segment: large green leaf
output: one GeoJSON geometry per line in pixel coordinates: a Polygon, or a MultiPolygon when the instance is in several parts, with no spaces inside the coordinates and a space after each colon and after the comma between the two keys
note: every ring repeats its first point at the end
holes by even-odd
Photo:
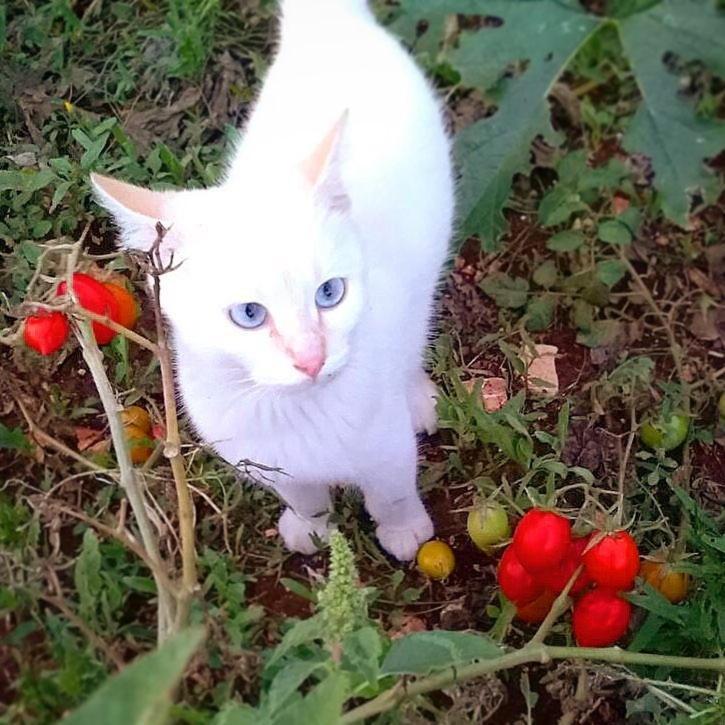
{"type": "Polygon", "coordinates": [[[409,1],[403,3],[403,15],[394,27],[410,37],[420,19],[427,20],[428,28],[416,45],[430,51],[443,34],[446,16],[456,12],[471,13],[498,18],[503,23],[489,23],[476,31],[462,31],[457,48],[444,53],[444,59],[459,72],[463,85],[485,90],[502,80],[513,68],[519,69],[512,79],[508,79],[496,113],[471,125],[458,135],[455,154],[461,175],[459,191],[459,211],[462,235],[476,234],[481,237],[485,249],[493,250],[506,227],[502,210],[509,197],[513,175],[531,170],[531,142],[538,135],[557,145],[560,137],[551,126],[548,96],[554,84],[575,52],[600,24],[601,20],[553,0],[481,0],[474,2],[437,0],[427,3],[409,1]]]}
{"type": "Polygon", "coordinates": [[[191,628],[171,638],[157,650],[138,659],[119,673],[105,682],[81,707],[62,721],[64,725],[154,725],[163,723],[172,701],[172,692],[182,676],[187,663],[203,640],[203,629],[191,628]]]}
{"type": "Polygon", "coordinates": [[[684,61],[701,60],[721,75],[725,75],[725,13],[718,11],[711,0],[665,0],[647,11],[629,16],[620,22],[620,35],[643,98],[624,140],[624,147],[631,152],[639,151],[650,157],[655,174],[654,185],[661,194],[663,212],[680,226],[689,227],[690,193],[700,191],[708,201],[714,201],[717,194],[716,178],[706,168],[703,161],[718,154],[725,146],[725,123],[698,118],[694,115],[692,105],[678,94],[678,77],[667,70],[664,61],[666,56],[674,53],[684,61]]]}
{"type": "Polygon", "coordinates": [[[388,652],[381,666],[381,674],[409,674],[426,675],[433,671],[448,667],[466,664],[478,659],[491,659],[499,657],[504,653],[489,637],[470,633],[447,631],[422,632],[411,634],[395,641],[388,652]]]}
{"type": "MultiPolygon", "coordinates": [[[[689,194],[700,191],[709,202],[715,200],[718,191],[714,175],[709,173],[703,161],[718,154],[725,146],[725,124],[696,117],[691,104],[678,94],[678,78],[667,70],[664,59],[674,55],[685,61],[700,60],[717,73],[725,76],[725,13],[717,9],[714,0],[671,0],[616,3],[613,20],[586,14],[575,0],[400,0],[397,17],[392,26],[430,66],[441,68],[446,64],[459,73],[462,85],[488,91],[494,88],[499,105],[495,113],[462,130],[457,137],[455,153],[461,176],[459,191],[460,233],[479,235],[486,250],[495,250],[506,225],[502,210],[508,201],[514,174],[531,170],[531,142],[537,135],[556,145],[560,138],[551,125],[548,98],[553,86],[579,48],[604,24],[616,25],[643,97],[624,140],[625,149],[650,156],[655,173],[654,185],[661,194],[663,213],[682,226],[688,226],[689,194]],[[459,14],[489,19],[474,30],[463,30],[457,38],[450,36],[448,19],[459,14]]],[[[558,224],[557,215],[576,211],[579,201],[575,194],[562,200],[547,223],[558,224]]],[[[558,199],[555,188],[549,206],[558,199]]]]}

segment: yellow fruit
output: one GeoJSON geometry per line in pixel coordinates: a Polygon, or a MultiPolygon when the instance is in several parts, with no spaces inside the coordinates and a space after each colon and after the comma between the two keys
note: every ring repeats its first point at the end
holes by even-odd
{"type": "Polygon", "coordinates": [[[126,408],[121,412],[121,418],[124,426],[136,426],[146,433],[150,433],[152,424],[151,418],[148,412],[144,408],[134,405],[126,408]]]}
{"type": "Polygon", "coordinates": [[[422,545],[418,552],[417,559],[418,566],[423,573],[430,578],[435,579],[443,579],[449,576],[455,568],[455,558],[452,549],[446,543],[436,540],[431,540],[422,545]]]}
{"type": "Polygon", "coordinates": [[[686,598],[690,583],[690,578],[688,574],[671,570],[670,566],[665,562],[643,560],[640,568],[639,575],[654,588],[658,590],[664,597],[674,604],[681,602],[686,598]]]}
{"type": "Polygon", "coordinates": [[[153,452],[153,447],[149,445],[149,433],[136,425],[125,425],[124,430],[129,449],[131,459],[134,464],[142,464],[146,462],[153,452]]]}

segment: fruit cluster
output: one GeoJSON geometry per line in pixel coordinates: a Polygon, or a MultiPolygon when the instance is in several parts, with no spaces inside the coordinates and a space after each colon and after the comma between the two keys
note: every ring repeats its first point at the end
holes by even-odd
{"type": "Polygon", "coordinates": [[[592,647],[612,645],[627,632],[631,615],[631,604],[621,596],[621,592],[632,588],[640,565],[638,548],[633,538],[624,530],[602,535],[598,532],[582,537],[572,537],[570,521],[557,513],[541,509],[532,509],[526,513],[516,528],[511,545],[504,552],[498,568],[498,580],[504,595],[516,605],[518,618],[528,622],[540,622],[545,618],[558,594],[562,592],[576,573],[568,594],[574,598],[572,621],[574,637],[579,645],[592,647]]]}
{"type": "MultiPolygon", "coordinates": [[[[110,282],[101,282],[90,276],[82,273],[74,273],[73,278],[73,291],[81,307],[87,310],[108,318],[124,327],[131,329],[135,324],[139,315],[139,309],[135,297],[123,286],[110,282]]],[[[41,311],[26,318],[23,335],[26,345],[43,355],[49,355],[61,348],[68,338],[70,327],[66,317],[61,311],[41,311]]],[[[100,322],[93,321],[92,326],[93,335],[100,346],[108,344],[115,338],[116,332],[100,322]]],[[[65,281],[58,286],[56,296],[64,296],[67,292],[67,285],[65,281]]]]}

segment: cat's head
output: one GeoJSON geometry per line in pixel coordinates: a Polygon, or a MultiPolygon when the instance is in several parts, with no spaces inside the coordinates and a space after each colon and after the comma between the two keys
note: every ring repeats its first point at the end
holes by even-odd
{"type": "Polygon", "coordinates": [[[340,173],[341,138],[345,122],[344,116],[305,160],[293,165],[270,164],[210,189],[173,192],[153,192],[96,174],[91,178],[99,202],[112,213],[120,229],[122,244],[129,249],[149,251],[157,236],[157,221],[167,229],[160,248],[165,262],[173,261],[174,269],[161,277],[162,307],[180,343],[190,350],[223,362],[240,382],[263,386],[291,386],[325,381],[347,364],[364,305],[365,279],[361,246],[350,217],[350,205],[340,173]]]}

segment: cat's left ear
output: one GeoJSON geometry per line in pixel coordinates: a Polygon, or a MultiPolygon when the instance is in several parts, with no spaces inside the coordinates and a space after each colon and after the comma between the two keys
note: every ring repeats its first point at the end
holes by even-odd
{"type": "MultiPolygon", "coordinates": [[[[167,230],[173,226],[169,213],[169,202],[172,196],[180,192],[168,191],[155,191],[137,186],[109,177],[92,173],[90,179],[97,201],[112,214],[121,232],[122,245],[128,249],[148,252],[157,238],[156,224],[160,221],[167,230]]],[[[169,233],[164,238],[164,250],[171,253],[175,245],[175,233],[169,233]]]]}
{"type": "Polygon", "coordinates": [[[310,186],[321,201],[332,210],[339,211],[345,211],[349,209],[350,201],[345,189],[340,171],[341,153],[348,121],[349,110],[345,110],[308,157],[301,162],[299,167],[304,179],[310,186]]]}

